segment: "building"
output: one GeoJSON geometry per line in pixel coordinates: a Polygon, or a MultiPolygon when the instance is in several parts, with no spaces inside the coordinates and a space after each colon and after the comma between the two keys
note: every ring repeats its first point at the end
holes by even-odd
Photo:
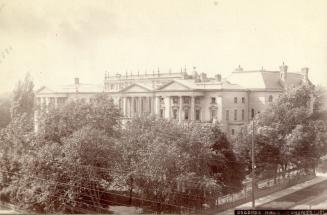
{"type": "Polygon", "coordinates": [[[224,79],[218,73],[214,78],[210,78],[204,73],[198,73],[194,67],[191,75],[184,69],[177,73],[162,73],[158,70],[148,74],[117,74],[111,77],[107,72],[105,75],[104,86],[100,86],[80,83],[77,77],[74,84],[57,89],[45,87],[39,89],[36,96],[38,104],[46,107],[50,105],[57,106],[70,99],[83,99],[91,102],[96,93],[103,92],[108,93],[113,99],[116,105],[121,109],[123,116],[127,119],[134,117],[152,115],[162,118],[177,120],[180,122],[191,121],[211,123],[216,122],[220,123],[224,131],[232,136],[244,125],[248,123],[255,115],[264,109],[268,104],[272,102],[288,87],[296,86],[305,83],[309,83],[308,76],[308,68],[304,68],[299,72],[288,72],[288,68],[284,63],[280,67],[279,71],[258,70],[248,71],[243,70],[240,66],[224,79]]]}

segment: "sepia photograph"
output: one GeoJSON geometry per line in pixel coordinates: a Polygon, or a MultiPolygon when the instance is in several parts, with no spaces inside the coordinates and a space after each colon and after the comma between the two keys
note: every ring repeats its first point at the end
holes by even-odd
{"type": "Polygon", "coordinates": [[[0,214],[109,214],[222,215],[327,214],[327,0],[0,0],[0,214]]]}

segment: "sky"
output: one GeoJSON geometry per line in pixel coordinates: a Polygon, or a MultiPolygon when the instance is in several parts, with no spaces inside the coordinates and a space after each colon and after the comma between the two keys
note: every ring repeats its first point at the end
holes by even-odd
{"type": "Polygon", "coordinates": [[[36,88],[46,85],[68,84],[73,83],[74,77],[79,77],[81,83],[90,83],[101,84],[106,70],[112,75],[119,73],[149,73],[159,68],[161,72],[179,72],[181,67],[186,67],[190,73],[195,65],[198,72],[204,72],[211,76],[219,74],[226,78],[239,64],[246,70],[262,69],[278,70],[283,61],[288,65],[290,72],[300,71],[302,67],[309,67],[309,77],[313,83],[327,87],[327,0],[321,0],[155,0],[6,0],[0,0],[0,92],[11,91],[17,82],[28,72],[32,75],[36,88]]]}

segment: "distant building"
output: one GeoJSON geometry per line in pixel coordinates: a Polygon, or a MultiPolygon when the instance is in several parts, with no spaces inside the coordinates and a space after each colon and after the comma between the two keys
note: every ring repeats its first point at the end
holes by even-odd
{"type": "Polygon", "coordinates": [[[185,69],[177,73],[162,73],[158,70],[148,74],[127,74],[123,75],[119,74],[112,76],[106,73],[104,82],[104,86],[100,86],[80,83],[78,78],[75,79],[75,84],[56,89],[52,88],[44,87],[39,90],[36,95],[38,104],[45,107],[49,105],[57,106],[70,99],[84,99],[92,102],[93,97],[96,93],[105,92],[109,94],[120,109],[123,115],[127,119],[139,116],[153,115],[162,118],[177,120],[181,122],[186,121],[193,121],[210,123],[215,122],[220,123],[224,131],[232,136],[236,134],[240,127],[248,123],[255,115],[265,109],[268,104],[272,102],[288,87],[295,86],[305,83],[309,83],[308,76],[308,68],[304,68],[298,73],[294,73],[288,72],[288,67],[283,63],[279,71],[268,71],[263,69],[251,71],[245,71],[240,66],[231,73],[231,75],[224,79],[218,73],[214,78],[210,78],[204,73],[198,73],[194,67],[192,74],[188,74],[185,69]]]}

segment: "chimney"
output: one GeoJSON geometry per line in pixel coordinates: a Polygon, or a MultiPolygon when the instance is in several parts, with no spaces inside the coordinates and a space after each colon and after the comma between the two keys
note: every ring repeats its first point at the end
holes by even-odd
{"type": "Polygon", "coordinates": [[[215,76],[215,80],[219,82],[221,82],[221,74],[216,74],[215,76]]]}
{"type": "Polygon", "coordinates": [[[239,65],[238,68],[235,69],[235,72],[240,72],[244,71],[242,67],[239,65]]]}
{"type": "Polygon", "coordinates": [[[280,78],[282,82],[283,82],[285,87],[286,87],[287,77],[287,72],[288,66],[284,64],[284,61],[283,63],[280,67],[280,78]]]}
{"type": "Polygon", "coordinates": [[[305,67],[301,69],[301,72],[303,76],[303,81],[304,83],[308,83],[308,79],[309,81],[308,76],[309,68],[307,67],[305,67]]]}
{"type": "Polygon", "coordinates": [[[202,72],[200,75],[200,79],[202,83],[203,82],[207,81],[207,74],[202,72]]]}
{"type": "Polygon", "coordinates": [[[75,85],[79,85],[79,78],[77,77],[74,79],[75,85]]]}

